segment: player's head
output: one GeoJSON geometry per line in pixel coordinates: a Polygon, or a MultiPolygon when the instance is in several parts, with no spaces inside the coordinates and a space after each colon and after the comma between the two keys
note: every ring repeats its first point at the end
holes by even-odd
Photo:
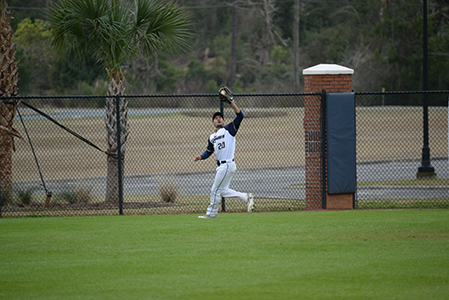
{"type": "Polygon", "coordinates": [[[212,118],[212,121],[214,121],[214,119],[218,116],[219,116],[223,119],[224,119],[223,114],[220,112],[215,112],[212,118]]]}
{"type": "Polygon", "coordinates": [[[212,120],[213,125],[217,128],[219,128],[223,127],[224,121],[223,114],[221,112],[218,112],[214,113],[212,120]]]}

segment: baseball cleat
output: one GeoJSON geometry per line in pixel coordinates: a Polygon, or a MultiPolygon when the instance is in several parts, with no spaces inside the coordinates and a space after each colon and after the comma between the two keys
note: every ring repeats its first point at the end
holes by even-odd
{"type": "Polygon", "coordinates": [[[213,218],[217,218],[219,216],[215,215],[207,215],[207,214],[203,216],[198,216],[198,218],[207,219],[213,218]]]}
{"type": "Polygon", "coordinates": [[[247,203],[248,211],[248,212],[252,212],[254,206],[254,202],[253,195],[252,193],[248,193],[247,195],[248,199],[248,205],[247,203]]]}

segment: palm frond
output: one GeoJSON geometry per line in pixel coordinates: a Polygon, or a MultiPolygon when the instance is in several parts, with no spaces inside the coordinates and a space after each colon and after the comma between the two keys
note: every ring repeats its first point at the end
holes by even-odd
{"type": "Polygon", "coordinates": [[[136,8],[135,31],[141,50],[144,55],[150,55],[158,51],[163,51],[175,53],[188,49],[188,40],[192,35],[190,29],[191,23],[189,14],[176,3],[167,3],[151,0],[137,0],[136,8]]]}
{"type": "Polygon", "coordinates": [[[188,48],[187,40],[191,37],[190,26],[190,21],[187,13],[177,4],[151,0],[136,0],[133,7],[128,6],[126,1],[120,0],[60,0],[55,2],[49,10],[47,17],[50,21],[53,34],[51,42],[54,47],[60,51],[68,49],[73,49],[80,59],[90,54],[101,58],[107,68],[113,69],[127,59],[131,59],[140,56],[147,56],[159,51],[177,53],[188,48]]]}
{"type": "Polygon", "coordinates": [[[79,57],[83,57],[87,54],[91,54],[102,57],[106,61],[115,61],[123,56],[117,51],[127,45],[123,42],[124,38],[129,32],[127,25],[129,18],[129,10],[124,10],[119,0],[83,0],[79,1],[65,0],[60,0],[53,5],[50,9],[48,15],[53,33],[52,38],[52,45],[58,50],[63,51],[68,48],[73,48],[79,57]]]}

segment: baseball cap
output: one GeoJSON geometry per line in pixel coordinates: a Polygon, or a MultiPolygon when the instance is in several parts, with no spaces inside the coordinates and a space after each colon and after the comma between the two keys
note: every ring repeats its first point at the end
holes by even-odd
{"type": "Polygon", "coordinates": [[[221,112],[218,112],[214,113],[214,114],[212,118],[212,122],[214,120],[216,116],[221,116],[224,120],[223,114],[221,112]]]}

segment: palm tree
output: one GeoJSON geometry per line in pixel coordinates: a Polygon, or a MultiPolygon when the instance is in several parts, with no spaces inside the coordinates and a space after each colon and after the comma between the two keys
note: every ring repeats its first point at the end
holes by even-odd
{"type": "MultiPolygon", "coordinates": [[[[97,56],[105,66],[110,80],[107,96],[120,96],[125,95],[124,79],[125,73],[121,66],[128,60],[139,57],[147,57],[161,51],[172,53],[178,53],[188,48],[187,41],[191,35],[189,15],[176,3],[157,0],[135,0],[132,5],[126,0],[59,0],[50,8],[48,17],[53,31],[52,44],[58,50],[72,49],[77,53],[79,58],[85,57],[87,54],[97,56]]],[[[106,97],[106,108],[107,152],[111,154],[117,154],[116,97],[106,97]]],[[[110,202],[118,200],[118,159],[108,156],[107,186],[106,201],[110,202]]],[[[119,99],[121,142],[122,155],[125,153],[125,148],[129,135],[127,99],[122,97],[119,99]]]]}
{"type": "MultiPolygon", "coordinates": [[[[17,63],[15,60],[15,52],[13,40],[13,31],[9,23],[9,16],[10,12],[7,8],[6,0],[0,0],[0,89],[0,94],[7,97],[16,95],[18,91],[17,84],[19,79],[17,63]]],[[[4,203],[9,202],[12,196],[11,192],[12,184],[12,151],[15,150],[13,136],[19,135],[12,127],[15,115],[15,107],[12,103],[12,99],[1,99],[0,104],[0,187],[2,190],[2,196],[7,198],[2,199],[4,203]]]]}

